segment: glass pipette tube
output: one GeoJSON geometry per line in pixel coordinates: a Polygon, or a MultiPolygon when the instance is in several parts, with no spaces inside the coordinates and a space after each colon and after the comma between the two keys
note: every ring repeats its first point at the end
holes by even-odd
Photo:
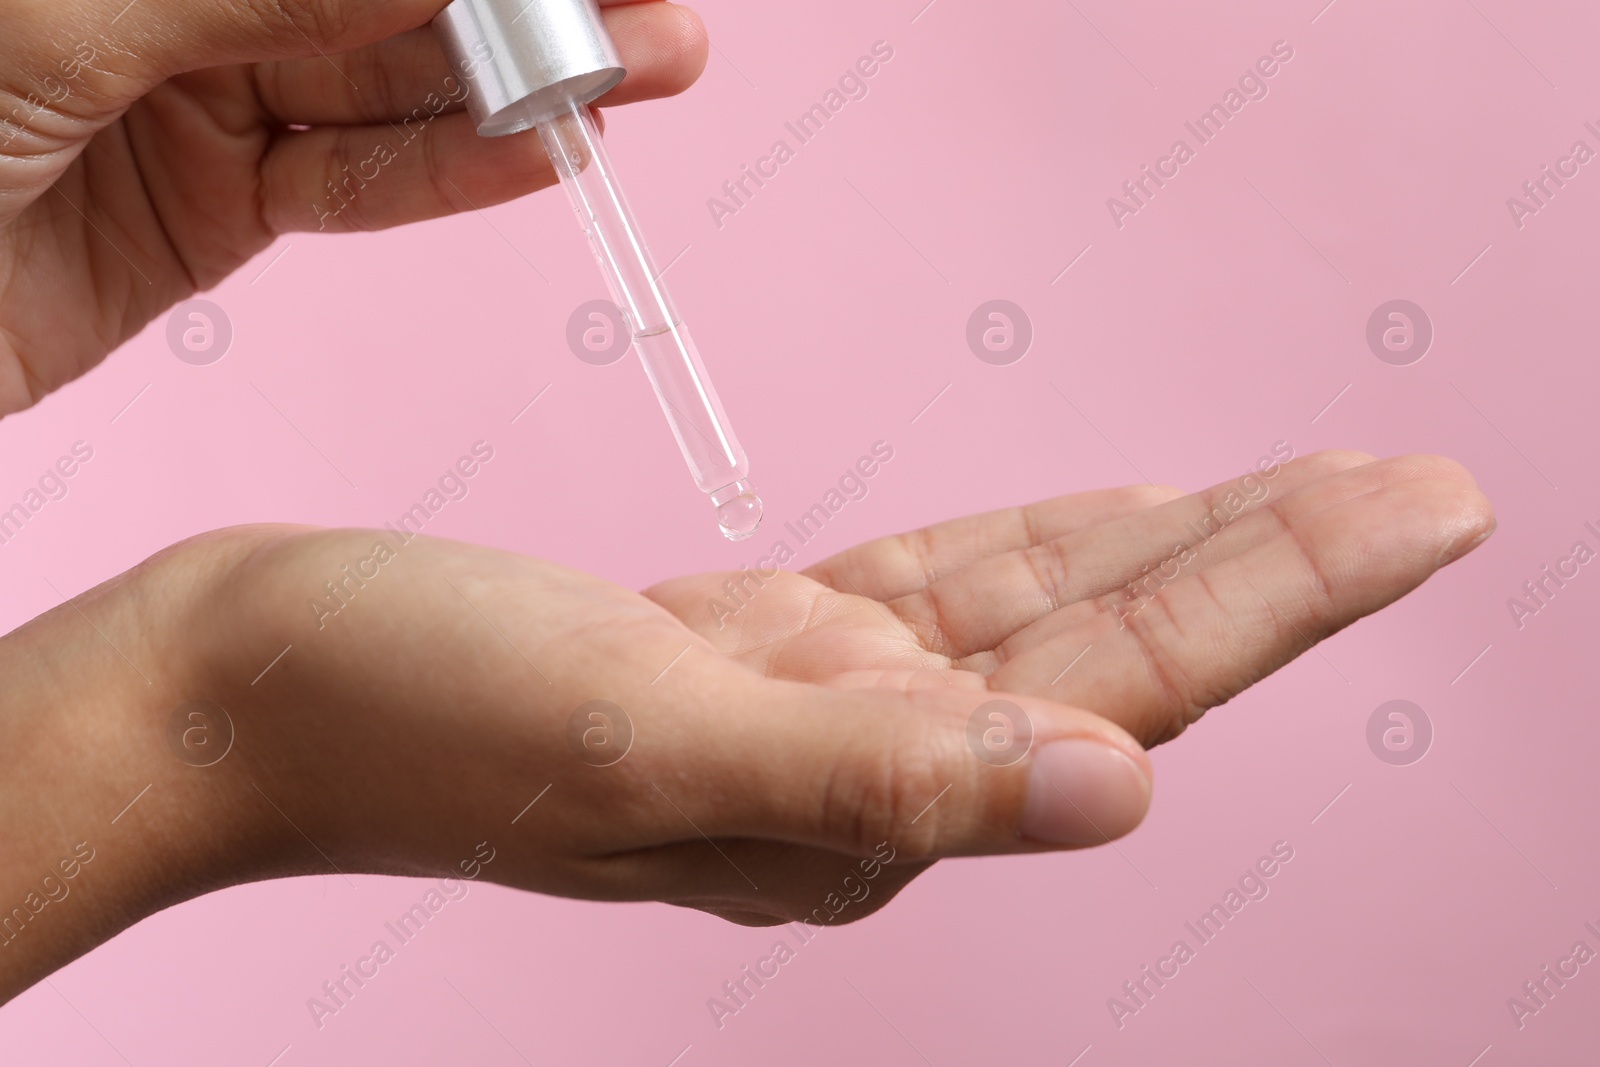
{"type": "Polygon", "coordinates": [[[742,541],[757,532],[764,506],[748,478],[750,464],[736,437],[694,343],[661,280],[641,232],[626,202],[589,107],[574,102],[566,113],[538,126],[539,135],[589,239],[613,300],[620,309],[632,335],[632,342],[698,489],[710,497],[722,532],[731,541],[742,541]]]}

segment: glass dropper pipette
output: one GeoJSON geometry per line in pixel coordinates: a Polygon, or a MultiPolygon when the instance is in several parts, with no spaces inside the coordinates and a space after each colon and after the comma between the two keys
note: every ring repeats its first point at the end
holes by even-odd
{"type": "Polygon", "coordinates": [[[573,101],[565,112],[537,126],[540,138],[590,242],[610,292],[632,334],[633,345],[698,488],[711,498],[722,533],[732,541],[742,541],[757,532],[764,506],[749,479],[749,462],[737,439],[696,348],[663,283],[618,182],[591,111],[584,103],[573,101]]]}
{"type": "Polygon", "coordinates": [[[451,0],[435,18],[434,26],[452,75],[445,81],[451,100],[464,82],[464,103],[481,136],[498,137],[536,129],[588,237],[613,299],[626,319],[632,342],[698,488],[710,497],[724,535],[737,542],[754,534],[762,518],[762,504],[749,479],[749,463],[734,434],[697,351],[669,297],[616,178],[588,104],[621,83],[626,73],[596,0],[451,0]]]}

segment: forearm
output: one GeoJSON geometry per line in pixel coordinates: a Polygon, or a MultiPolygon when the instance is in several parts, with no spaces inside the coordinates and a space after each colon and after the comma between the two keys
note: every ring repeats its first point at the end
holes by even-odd
{"type": "Polygon", "coordinates": [[[165,562],[158,560],[72,600],[0,639],[0,925],[0,1000],[8,999],[156,909],[235,879],[232,858],[251,828],[239,818],[238,782],[184,763],[167,744],[172,711],[195,697],[196,636],[184,633],[185,588],[161,588],[165,562]]]}

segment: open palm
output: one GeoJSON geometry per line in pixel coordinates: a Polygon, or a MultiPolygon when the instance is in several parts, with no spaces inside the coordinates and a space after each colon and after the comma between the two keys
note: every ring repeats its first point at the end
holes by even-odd
{"type": "Polygon", "coordinates": [[[1360,452],[1324,452],[1195,495],[1149,486],[1080,494],[959,520],[857,547],[798,574],[696,577],[664,583],[649,593],[724,654],[769,676],[849,687],[964,687],[1035,696],[1098,712],[1149,745],[1172,739],[1193,721],[1345,626],[1405,595],[1492,526],[1487,504],[1464,469],[1436,456],[1375,461],[1360,452]]]}

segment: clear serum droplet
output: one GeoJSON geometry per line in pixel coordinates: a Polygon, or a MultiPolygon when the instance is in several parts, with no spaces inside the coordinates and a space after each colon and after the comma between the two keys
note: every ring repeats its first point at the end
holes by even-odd
{"type": "Polygon", "coordinates": [[[724,535],[729,541],[738,542],[748,539],[757,532],[763,517],[764,504],[747,482],[740,482],[746,489],[716,507],[717,520],[724,535]]]}

